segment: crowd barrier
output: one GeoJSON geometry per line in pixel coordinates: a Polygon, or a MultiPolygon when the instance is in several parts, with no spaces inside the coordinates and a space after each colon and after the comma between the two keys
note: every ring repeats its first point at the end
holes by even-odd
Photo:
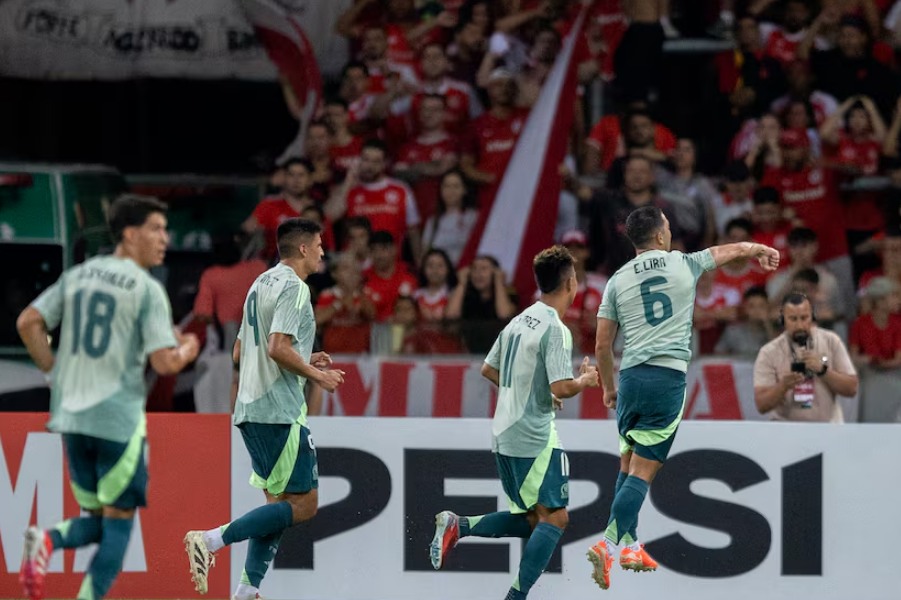
{"type": "MultiPolygon", "coordinates": [[[[897,600],[901,594],[892,557],[901,532],[895,504],[901,490],[896,461],[901,452],[901,436],[896,425],[816,425],[698,421],[683,423],[669,461],[652,486],[640,520],[638,534],[661,566],[657,573],[640,575],[615,570],[608,598],[665,597],[674,600],[754,599],[897,600]],[[863,461],[862,448],[874,449],[863,461]]],[[[319,456],[320,510],[316,518],[287,532],[263,586],[267,597],[302,600],[477,600],[500,597],[513,580],[522,548],[520,540],[464,540],[440,573],[432,571],[427,552],[435,513],[446,508],[462,514],[481,514],[505,508],[491,453],[489,419],[319,418],[309,421],[319,456]]],[[[248,485],[250,462],[240,437],[225,415],[150,415],[149,422],[150,506],[140,512],[122,574],[109,598],[195,598],[181,539],[186,530],[218,526],[263,503],[262,493],[248,485]]],[[[60,438],[43,431],[44,414],[6,414],[0,425],[0,598],[21,598],[15,575],[21,558],[21,533],[30,521],[48,525],[78,514],[67,484],[60,438]]],[[[561,420],[557,426],[571,463],[570,523],[558,551],[530,597],[538,600],[591,597],[598,593],[583,553],[605,530],[618,466],[616,430],[612,421],[561,420]]],[[[91,551],[56,553],[49,569],[47,598],[74,597],[91,551]]],[[[211,573],[209,599],[225,599],[241,575],[246,544],[221,553],[211,573]]]]}
{"type": "MultiPolygon", "coordinates": [[[[439,358],[351,356],[334,356],[334,367],[345,371],[345,383],[333,394],[324,394],[322,414],[337,416],[426,417],[489,417],[493,416],[496,399],[495,388],[479,374],[483,360],[479,357],[439,358]]],[[[692,361],[687,374],[685,419],[766,420],[755,408],[753,384],[753,361],[738,359],[709,358],[692,361]]],[[[222,353],[205,359],[204,372],[194,387],[195,401],[199,411],[221,412],[228,411],[231,357],[222,353]]],[[[868,371],[861,376],[871,378],[861,387],[870,399],[870,421],[891,421],[901,406],[901,378],[896,374],[875,374],[868,371]],[[885,406],[886,400],[897,397],[898,402],[885,406]]],[[[565,401],[557,417],[568,419],[603,419],[614,417],[603,405],[601,388],[595,388],[565,401]]],[[[858,421],[858,398],[842,398],[846,422],[858,421]]],[[[579,359],[574,361],[574,369],[578,367],[579,359]]]]}

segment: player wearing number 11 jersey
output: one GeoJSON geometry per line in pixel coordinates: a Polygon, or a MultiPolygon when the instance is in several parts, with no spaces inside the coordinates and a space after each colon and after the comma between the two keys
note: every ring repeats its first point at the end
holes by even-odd
{"type": "Polygon", "coordinates": [[[578,289],[573,258],[567,249],[557,246],[537,254],[533,266],[541,296],[539,300],[510,322],[497,338],[482,367],[482,375],[500,388],[493,425],[493,449],[502,485],[508,500],[509,510],[480,516],[460,517],[448,510],[437,515],[435,535],[430,548],[433,567],[440,570],[446,554],[462,536],[528,538],[520,563],[518,576],[506,596],[506,600],[524,600],[546,566],[567,524],[569,462],[560,443],[554,423],[554,398],[568,398],[598,384],[598,371],[584,359],[577,379],[572,376],[572,335],[561,319],[573,302],[578,289]]]}
{"type": "Polygon", "coordinates": [[[50,431],[61,432],[74,496],[87,515],[71,519],[47,531],[32,527],[27,530],[20,579],[28,598],[41,599],[50,553],[54,550],[99,544],[77,596],[81,600],[99,600],[107,593],[121,569],[136,509],[146,505],[147,467],[145,460],[146,434],[144,371],[148,357],[152,367],[160,374],[175,374],[194,359],[199,349],[194,335],[181,336],[173,331],[170,305],[164,288],[146,270],[163,263],[167,244],[165,205],[152,198],[128,195],[116,199],[109,211],[109,226],[117,245],[114,255],[93,258],[68,270],[21,314],[17,324],[21,337],[38,368],[52,374],[50,431]],[[62,331],[57,356],[53,356],[47,334],[59,325],[62,331]]]}
{"type": "Polygon", "coordinates": [[[686,373],[691,356],[690,345],[696,283],[702,273],[739,259],[757,258],[765,271],[776,271],[779,263],[779,251],[759,244],[743,243],[725,245],[690,254],[670,250],[672,237],[668,220],[659,208],[648,206],[633,211],[626,220],[626,234],[638,254],[609,279],[598,314],[596,353],[606,406],[617,410],[617,424],[620,436],[621,467],[614,493],[614,499],[604,539],[589,550],[588,557],[594,565],[594,579],[603,590],[609,588],[612,563],[617,545],[623,543],[620,565],[625,570],[652,571],[658,566],[638,542],[636,530],[638,514],[653,478],[667,457],[681,419],[685,401],[686,373]],[[625,343],[621,364],[618,391],[614,381],[612,345],[618,329],[622,327],[625,343]]]}
{"type": "Polygon", "coordinates": [[[318,508],[318,469],[316,452],[307,424],[304,385],[308,378],[330,392],[343,382],[343,371],[319,369],[332,363],[326,353],[312,354],[315,332],[315,318],[305,278],[318,271],[323,252],[320,225],[308,220],[289,219],[278,225],[277,238],[280,263],[257,278],[249,290],[244,306],[244,314],[233,356],[240,369],[234,421],[241,433],[252,464],[250,484],[264,491],[267,503],[230,523],[207,531],[189,531],[184,540],[196,589],[204,595],[208,590],[208,577],[214,553],[229,545],[249,539],[244,571],[232,599],[253,600],[258,597],[258,588],[277,551],[283,532],[294,524],[313,518],[318,508]]]}

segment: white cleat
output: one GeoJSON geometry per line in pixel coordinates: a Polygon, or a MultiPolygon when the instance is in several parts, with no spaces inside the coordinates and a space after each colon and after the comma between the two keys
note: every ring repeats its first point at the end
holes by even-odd
{"type": "Polygon", "coordinates": [[[191,578],[197,592],[205,595],[208,591],[208,579],[209,571],[215,564],[215,557],[213,553],[209,551],[203,539],[203,531],[191,531],[186,534],[184,540],[186,549],[189,559],[191,571],[191,578]]]}

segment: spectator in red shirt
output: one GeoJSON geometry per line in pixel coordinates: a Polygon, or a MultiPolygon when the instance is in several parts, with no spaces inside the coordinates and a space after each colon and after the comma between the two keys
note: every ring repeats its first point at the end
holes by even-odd
{"type": "Polygon", "coordinates": [[[618,189],[623,183],[625,163],[632,157],[642,157],[651,162],[655,167],[669,160],[676,148],[676,140],[674,139],[671,147],[668,139],[661,150],[657,147],[655,123],[649,113],[645,111],[634,111],[626,117],[624,122],[625,130],[625,154],[615,159],[607,172],[606,186],[610,189],[618,189]]]}
{"type": "Polygon", "coordinates": [[[446,100],[444,96],[435,94],[423,97],[418,104],[420,135],[401,147],[394,169],[395,175],[412,184],[421,218],[428,219],[435,211],[439,193],[439,182],[442,175],[457,166],[459,159],[459,143],[455,138],[448,134],[445,128],[446,100]]]}
{"type": "Polygon", "coordinates": [[[838,110],[825,121],[820,129],[820,137],[829,150],[826,154],[826,164],[851,175],[874,175],[878,171],[881,151],[886,132],[885,124],[872,100],[864,96],[852,96],[841,104],[838,110]]]}
{"type": "Polygon", "coordinates": [[[330,155],[331,161],[335,168],[344,172],[348,171],[354,162],[358,160],[362,149],[363,139],[351,133],[349,127],[349,114],[347,102],[340,98],[331,98],[325,102],[325,120],[331,135],[330,155]]]}
{"type": "Polygon", "coordinates": [[[357,353],[368,352],[370,347],[370,325],[376,315],[376,307],[364,291],[363,278],[358,263],[353,255],[347,253],[337,256],[332,266],[332,274],[336,282],[335,286],[324,290],[320,295],[315,308],[316,328],[324,328],[323,341],[323,350],[330,353],[357,353]]]}
{"type": "Polygon", "coordinates": [[[422,323],[415,299],[408,296],[399,296],[395,302],[393,315],[390,320],[392,327],[392,350],[397,353],[420,355],[453,354],[459,354],[463,352],[460,342],[455,338],[444,333],[439,325],[432,323],[422,323]]]}
{"type": "Polygon", "coordinates": [[[626,131],[630,138],[630,146],[637,148],[649,148],[660,154],[654,154],[653,159],[664,159],[676,148],[676,137],[671,131],[661,124],[654,122],[647,111],[647,102],[637,101],[629,104],[625,113],[608,115],[599,120],[592,129],[586,143],[583,170],[585,174],[590,175],[608,171],[616,158],[625,156],[627,152],[627,144],[622,132],[622,124],[625,123],[626,131]]]}
{"type": "MultiPolygon", "coordinates": [[[[761,30],[766,54],[776,59],[784,65],[795,60],[796,51],[798,47],[805,38],[811,17],[810,8],[805,0],[789,0],[785,3],[781,26],[767,22],[761,23],[761,30]]],[[[775,0],[760,0],[749,6],[749,12],[755,16],[759,15],[775,0]]]]}
{"type": "Polygon", "coordinates": [[[783,131],[780,141],[782,151],[783,167],[768,170],[762,183],[774,187],[779,191],[783,206],[791,209],[802,222],[816,233],[820,243],[819,261],[825,264],[838,280],[840,293],[845,297],[854,297],[853,267],[849,256],[844,217],[844,210],[833,173],[811,164],[809,150],[809,138],[803,130],[783,131]]]}
{"type": "Polygon", "coordinates": [[[305,149],[305,156],[313,166],[311,196],[318,203],[323,203],[328,199],[335,184],[335,174],[333,167],[331,152],[332,138],[327,125],[321,121],[313,121],[308,126],[305,149]]]}
{"type": "MultiPolygon", "coordinates": [[[[445,122],[447,131],[455,135],[462,135],[471,119],[478,117],[482,109],[469,84],[447,76],[450,66],[442,44],[430,43],[424,47],[421,53],[420,70],[422,81],[419,89],[402,108],[405,113],[416,115],[419,111],[420,105],[427,96],[438,95],[445,98],[445,122]]],[[[418,131],[418,124],[413,123],[412,131],[418,131]]]]}
{"type": "Polygon", "coordinates": [[[753,225],[752,240],[757,243],[763,244],[778,250],[780,254],[780,268],[789,265],[788,242],[788,236],[792,228],[792,223],[784,217],[784,213],[777,190],[769,185],[755,189],[753,196],[752,223],[753,225]]]}
{"type": "Polygon", "coordinates": [[[813,76],[808,63],[797,60],[786,66],[786,78],[788,86],[788,93],[772,101],[771,109],[774,114],[783,114],[791,102],[798,101],[808,103],[812,106],[817,126],[821,126],[829,116],[833,114],[838,108],[838,101],[833,96],[815,88],[813,76]]]}
{"type": "Polygon", "coordinates": [[[381,141],[373,139],[365,142],[358,167],[349,171],[343,185],[335,191],[325,208],[327,217],[334,220],[344,217],[367,217],[373,229],[389,232],[400,248],[406,236],[413,259],[417,264],[422,254],[419,216],[414,195],[405,183],[385,175],[387,160],[385,145],[381,141]]]}
{"type": "Polygon", "coordinates": [[[447,47],[447,54],[450,64],[449,75],[459,81],[465,82],[471,86],[475,84],[477,73],[482,61],[487,47],[485,29],[476,22],[461,20],[453,34],[453,42],[447,47]]]}
{"type": "Polygon", "coordinates": [[[383,26],[373,24],[365,27],[362,36],[360,59],[366,65],[369,72],[369,90],[376,95],[386,92],[389,88],[388,79],[395,78],[411,86],[418,86],[418,78],[412,66],[413,61],[403,62],[398,62],[389,57],[389,38],[387,29],[383,26]]]}
{"type": "Polygon", "coordinates": [[[285,184],[281,196],[265,198],[242,225],[242,229],[249,234],[260,232],[264,234],[265,245],[260,257],[267,261],[275,259],[278,255],[276,234],[278,226],[287,219],[300,217],[303,210],[315,203],[310,194],[313,184],[312,176],[314,167],[308,159],[291,158],[285,164],[285,184]]]}
{"type": "Polygon", "coordinates": [[[395,239],[390,232],[377,230],[372,233],[370,244],[372,263],[371,268],[364,272],[365,285],[367,293],[376,306],[376,322],[384,322],[390,317],[393,311],[394,303],[398,296],[411,296],[418,285],[416,278],[397,260],[398,252],[395,239]]]}
{"type": "Polygon", "coordinates": [[[607,283],[607,278],[599,273],[588,271],[587,266],[590,259],[590,253],[587,237],[582,231],[574,230],[563,234],[560,244],[567,248],[576,260],[574,267],[578,286],[576,296],[572,304],[564,316],[564,321],[569,327],[573,334],[575,347],[580,347],[582,352],[589,354],[593,352],[597,319],[597,311],[602,301],[603,293],[607,283]]]}
{"type": "Polygon", "coordinates": [[[370,90],[368,69],[363,62],[353,61],[345,65],[342,71],[339,95],[348,105],[349,130],[356,135],[362,135],[374,131],[374,127],[370,119],[370,113],[376,96],[370,90]]]}
{"type": "Polygon", "coordinates": [[[515,85],[512,75],[504,69],[496,69],[490,76],[487,90],[492,107],[471,123],[470,131],[464,144],[460,165],[467,178],[479,186],[479,208],[487,213],[492,205],[502,178],[526,121],[528,110],[514,107],[515,85]]]}
{"type": "Polygon", "coordinates": [[[449,298],[450,290],[454,289],[457,283],[453,265],[445,251],[438,249],[431,249],[425,255],[420,274],[420,286],[413,295],[417,305],[420,316],[423,321],[443,321],[449,298]]]}
{"type": "Polygon", "coordinates": [[[343,247],[345,251],[350,253],[355,257],[360,268],[364,272],[372,266],[370,247],[370,240],[372,231],[371,224],[367,218],[363,217],[345,219],[343,223],[344,235],[343,247]]]}
{"type": "Polygon", "coordinates": [[[693,326],[698,332],[699,353],[704,354],[712,354],[726,326],[730,323],[736,321],[742,297],[741,292],[736,288],[716,283],[715,271],[708,271],[700,276],[697,283],[693,321],[693,326]]]}
{"type": "Polygon", "coordinates": [[[723,175],[723,184],[725,188],[719,195],[714,197],[713,204],[714,217],[716,224],[717,234],[722,238],[726,233],[726,225],[735,218],[750,218],[753,210],[753,194],[755,182],[747,166],[742,161],[733,161],[726,166],[723,175]]]}
{"type": "Polygon", "coordinates": [[[898,313],[901,308],[901,287],[898,282],[888,278],[882,277],[873,280],[867,289],[867,295],[871,308],[870,313],[859,316],[852,325],[849,340],[849,347],[852,360],[859,367],[866,365],[882,370],[901,368],[901,317],[898,313]]]}

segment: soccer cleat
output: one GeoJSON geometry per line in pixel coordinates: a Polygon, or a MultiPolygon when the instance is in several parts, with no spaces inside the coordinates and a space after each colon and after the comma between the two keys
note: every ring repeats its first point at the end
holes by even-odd
{"type": "Polygon", "coordinates": [[[446,553],[456,545],[459,540],[459,517],[451,511],[444,511],[436,515],[436,531],[430,546],[430,555],[433,568],[437,570],[441,569],[446,553]]]}
{"type": "Polygon", "coordinates": [[[203,539],[203,531],[189,531],[185,536],[184,540],[189,559],[191,571],[191,578],[197,592],[205,595],[208,591],[208,579],[209,571],[215,564],[215,557],[213,553],[209,551],[203,539]]]}
{"type": "MultiPolygon", "coordinates": [[[[252,600],[266,600],[258,593],[257,593],[252,600]]],[[[246,599],[240,599],[236,596],[232,595],[234,596],[231,596],[231,600],[248,600],[246,599]]]]}
{"type": "Polygon", "coordinates": [[[592,577],[601,589],[606,590],[610,588],[610,576],[613,560],[612,556],[609,556],[607,551],[606,542],[602,540],[590,548],[587,554],[588,559],[594,566],[592,577]]]}
{"type": "Polygon", "coordinates": [[[653,571],[657,570],[658,564],[644,549],[644,544],[641,543],[639,551],[633,551],[627,547],[623,549],[620,555],[620,564],[623,570],[630,570],[638,572],[653,571]]]}
{"type": "Polygon", "coordinates": [[[25,533],[23,558],[20,570],[19,581],[23,588],[24,595],[31,600],[42,600],[44,593],[44,586],[47,567],[53,548],[49,534],[45,531],[34,526],[30,526],[25,533]]]}

